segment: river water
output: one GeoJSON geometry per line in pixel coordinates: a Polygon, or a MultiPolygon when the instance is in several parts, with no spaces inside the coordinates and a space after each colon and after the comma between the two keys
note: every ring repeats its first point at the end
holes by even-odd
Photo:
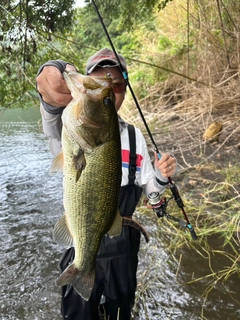
{"type": "MultiPolygon", "coordinates": [[[[42,132],[38,110],[23,111],[16,110],[0,115],[0,238],[1,244],[0,255],[1,259],[0,320],[32,320],[37,319],[60,320],[60,290],[55,283],[58,276],[58,261],[62,251],[52,240],[52,231],[54,225],[63,212],[62,199],[61,175],[50,175],[49,170],[52,158],[48,150],[47,141],[42,132]]],[[[151,237],[150,244],[145,244],[142,238],[138,276],[139,281],[133,317],[134,320],[183,319],[233,320],[240,319],[240,290],[239,279],[236,275],[226,283],[218,283],[205,300],[203,293],[206,287],[207,279],[191,284],[187,283],[194,277],[203,277],[210,273],[208,259],[203,257],[187,246],[177,255],[182,257],[180,266],[177,258],[168,253],[166,246],[169,239],[162,233],[155,216],[151,213],[144,215],[139,212],[135,217],[146,226],[151,237]]],[[[216,256],[216,263],[224,266],[226,261],[216,256]]]]}

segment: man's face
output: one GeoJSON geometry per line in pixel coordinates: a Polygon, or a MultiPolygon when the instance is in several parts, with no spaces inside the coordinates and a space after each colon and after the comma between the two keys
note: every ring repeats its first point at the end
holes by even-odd
{"type": "Polygon", "coordinates": [[[91,72],[90,76],[102,77],[106,77],[107,76],[112,78],[113,85],[113,89],[115,96],[115,106],[117,112],[120,108],[123,102],[125,96],[126,88],[124,79],[122,74],[119,68],[117,67],[97,67],[91,72]]]}

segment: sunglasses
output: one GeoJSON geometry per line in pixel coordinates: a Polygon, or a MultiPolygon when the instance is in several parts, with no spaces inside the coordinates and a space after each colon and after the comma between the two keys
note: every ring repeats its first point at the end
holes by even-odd
{"type": "Polygon", "coordinates": [[[116,82],[118,83],[114,83],[112,84],[113,92],[116,93],[121,93],[125,92],[126,88],[126,86],[125,82],[116,82]]]}

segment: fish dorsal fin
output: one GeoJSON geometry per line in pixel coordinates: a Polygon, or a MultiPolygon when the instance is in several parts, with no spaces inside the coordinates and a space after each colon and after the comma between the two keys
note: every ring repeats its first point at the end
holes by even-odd
{"type": "Polygon", "coordinates": [[[109,231],[108,230],[108,235],[111,237],[119,236],[121,234],[122,230],[122,218],[120,214],[119,210],[118,210],[113,223],[109,231]]]}
{"type": "Polygon", "coordinates": [[[73,240],[69,230],[67,226],[66,219],[66,215],[64,214],[59,220],[56,224],[53,231],[53,237],[56,242],[60,245],[65,246],[63,247],[69,248],[73,246],[73,240]]]}
{"type": "Polygon", "coordinates": [[[56,171],[61,171],[63,168],[63,162],[64,164],[63,156],[63,152],[61,151],[53,160],[50,170],[51,173],[58,172],[56,171]]]}

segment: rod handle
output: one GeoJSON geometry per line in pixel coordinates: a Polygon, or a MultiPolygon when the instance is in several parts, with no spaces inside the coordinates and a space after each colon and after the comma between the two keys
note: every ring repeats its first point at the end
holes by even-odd
{"type": "Polygon", "coordinates": [[[175,184],[171,183],[173,184],[170,184],[170,189],[175,200],[179,208],[183,208],[184,206],[183,202],[177,188],[175,184]]]}

